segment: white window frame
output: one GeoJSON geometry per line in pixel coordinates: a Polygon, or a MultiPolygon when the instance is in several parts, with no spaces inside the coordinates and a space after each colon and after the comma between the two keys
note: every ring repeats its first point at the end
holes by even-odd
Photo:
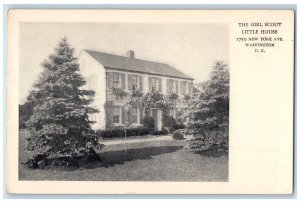
{"type": "Polygon", "coordinates": [[[140,120],[139,115],[139,108],[137,107],[132,107],[132,109],[135,108],[136,110],[136,115],[133,115],[132,112],[134,111],[131,111],[131,122],[133,120],[132,117],[135,116],[136,116],[137,119],[136,122],[132,122],[131,124],[139,124],[139,118],[140,120]]]}
{"type": "Polygon", "coordinates": [[[186,81],[184,81],[182,82],[183,86],[183,94],[188,94],[188,82],[186,81]]]}
{"type": "Polygon", "coordinates": [[[153,91],[153,87],[155,87],[154,91],[158,91],[159,90],[158,86],[159,88],[159,78],[155,77],[151,77],[151,90],[149,91],[153,91]]]}
{"type": "Polygon", "coordinates": [[[132,75],[131,78],[131,89],[134,91],[139,90],[139,76],[137,75],[132,75]],[[136,79],[136,81],[133,80],[136,79]],[[136,88],[133,87],[136,86],[136,88]]]}
{"type": "Polygon", "coordinates": [[[113,106],[113,112],[112,111],[113,118],[112,119],[114,124],[121,124],[122,122],[122,116],[121,107],[119,106],[113,106]],[[119,114],[118,113],[119,118],[119,122],[118,123],[114,122],[114,116],[118,116],[116,115],[114,110],[116,110],[114,108],[118,108],[119,114]]]}
{"type": "Polygon", "coordinates": [[[112,87],[115,88],[120,88],[121,86],[121,78],[119,73],[113,73],[112,82],[112,87]],[[116,75],[118,78],[118,82],[115,77],[116,75]],[[115,86],[115,84],[116,83],[119,85],[115,86]]]}

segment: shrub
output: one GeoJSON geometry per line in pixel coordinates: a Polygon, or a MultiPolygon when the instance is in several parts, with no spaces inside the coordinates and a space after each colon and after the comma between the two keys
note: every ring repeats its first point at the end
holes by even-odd
{"type": "Polygon", "coordinates": [[[177,122],[174,126],[174,130],[183,129],[185,129],[185,125],[181,123],[177,124],[177,122]]]}
{"type": "MultiPolygon", "coordinates": [[[[106,138],[121,138],[125,137],[125,129],[123,128],[114,128],[116,129],[103,130],[97,131],[97,135],[105,139],[106,138]]],[[[149,135],[151,132],[151,130],[143,126],[139,126],[141,127],[131,128],[126,130],[126,135],[127,137],[134,136],[140,136],[149,135]]]]}
{"type": "Polygon", "coordinates": [[[124,90],[120,88],[115,88],[115,86],[112,90],[113,94],[117,97],[122,98],[126,96],[127,96],[127,92],[124,90]]]}
{"type": "Polygon", "coordinates": [[[179,140],[183,140],[184,138],[184,131],[185,133],[184,129],[178,129],[180,130],[175,130],[173,133],[172,137],[174,138],[172,139],[179,140]]]}
{"type": "Polygon", "coordinates": [[[169,134],[169,132],[166,128],[162,128],[162,130],[156,131],[153,132],[153,135],[164,135],[169,134]]]}
{"type": "Polygon", "coordinates": [[[200,135],[197,136],[193,139],[187,142],[187,148],[194,149],[203,150],[218,149],[222,149],[227,150],[228,148],[228,131],[214,131],[210,132],[205,135],[200,136],[200,135]]]}
{"type": "Polygon", "coordinates": [[[137,90],[133,90],[131,96],[134,97],[142,97],[143,95],[143,93],[141,91],[137,90]]]}
{"type": "Polygon", "coordinates": [[[162,120],[163,126],[169,128],[171,133],[172,132],[173,132],[175,128],[176,123],[176,119],[171,116],[165,115],[164,115],[162,120]]]}
{"type": "Polygon", "coordinates": [[[168,98],[171,100],[177,100],[179,96],[175,93],[172,93],[168,95],[168,98]]]}
{"type": "Polygon", "coordinates": [[[142,123],[144,127],[149,129],[150,130],[154,131],[155,126],[155,122],[153,118],[150,116],[146,116],[142,121],[142,123]]]}

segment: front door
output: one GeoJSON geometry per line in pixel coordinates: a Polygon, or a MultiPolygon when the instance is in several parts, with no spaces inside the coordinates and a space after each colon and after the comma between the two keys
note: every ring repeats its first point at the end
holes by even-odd
{"type": "Polygon", "coordinates": [[[158,109],[152,109],[151,114],[153,115],[151,115],[154,120],[154,128],[157,132],[158,128],[158,109]]]}

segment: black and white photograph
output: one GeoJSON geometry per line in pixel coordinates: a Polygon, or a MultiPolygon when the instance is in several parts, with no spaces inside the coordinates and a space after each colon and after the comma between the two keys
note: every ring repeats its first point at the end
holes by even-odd
{"type": "Polygon", "coordinates": [[[86,9],[10,9],[7,18],[6,121],[6,149],[7,193],[12,194],[41,194],[130,195],[247,194],[292,194],[294,171],[294,105],[294,10],[164,10],[138,9],[134,10],[86,9]]]}
{"type": "Polygon", "coordinates": [[[229,51],[229,30],[227,24],[207,24],[111,23],[86,23],[20,22],[19,45],[20,49],[19,90],[19,180],[94,181],[157,181],[228,182],[229,118],[229,97],[230,79],[229,51]]]}

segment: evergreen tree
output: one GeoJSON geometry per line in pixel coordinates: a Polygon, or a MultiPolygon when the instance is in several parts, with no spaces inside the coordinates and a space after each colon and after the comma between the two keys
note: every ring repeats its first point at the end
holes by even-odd
{"type": "Polygon", "coordinates": [[[202,150],[209,149],[215,147],[221,147],[225,148],[228,147],[228,137],[229,115],[229,72],[227,67],[228,66],[221,62],[216,62],[210,75],[210,80],[200,84],[199,86],[200,92],[195,96],[191,100],[189,105],[188,114],[189,120],[187,128],[187,133],[193,135],[194,139],[190,143],[190,147],[193,148],[204,149],[202,150]]]}
{"type": "Polygon", "coordinates": [[[45,60],[42,64],[43,70],[36,84],[34,84],[35,89],[30,94],[28,98],[34,104],[33,113],[30,118],[26,123],[31,133],[27,143],[27,150],[33,151],[37,154],[61,156],[70,156],[77,155],[91,151],[94,147],[98,147],[98,139],[91,129],[88,114],[97,112],[88,105],[93,101],[94,92],[80,88],[86,83],[79,72],[79,65],[75,56],[74,58],[74,50],[69,44],[65,37],[59,43],[54,54],[50,55],[48,60],[45,60]]]}

